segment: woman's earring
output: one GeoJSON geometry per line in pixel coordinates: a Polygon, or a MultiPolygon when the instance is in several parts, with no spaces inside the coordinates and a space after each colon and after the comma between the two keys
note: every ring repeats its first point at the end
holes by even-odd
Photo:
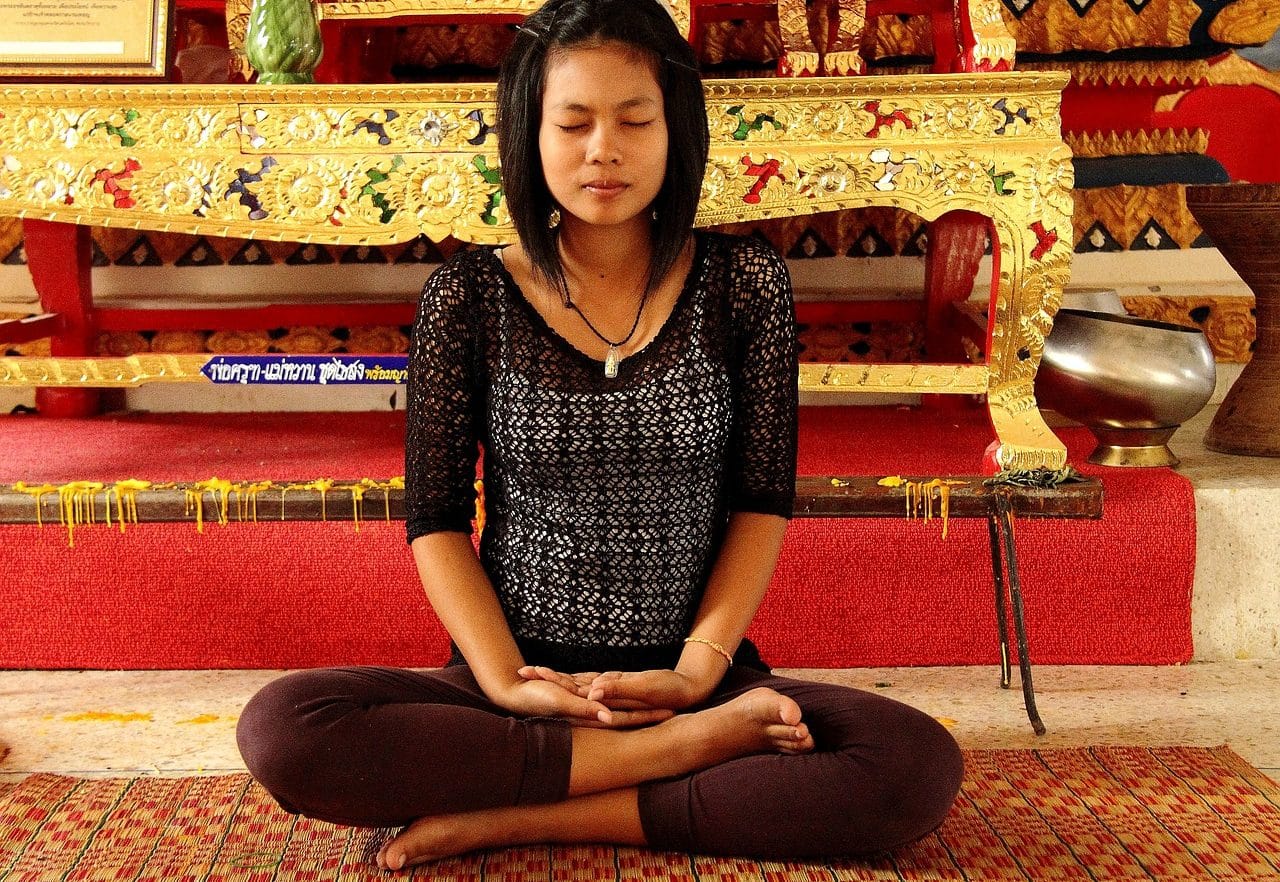
{"type": "Polygon", "coordinates": [[[655,223],[658,219],[658,213],[657,209],[654,209],[651,214],[651,218],[655,223]]]}
{"type": "Polygon", "coordinates": [[[561,221],[561,215],[558,208],[553,208],[550,213],[548,219],[548,228],[553,230],[557,228],[561,221]]]}

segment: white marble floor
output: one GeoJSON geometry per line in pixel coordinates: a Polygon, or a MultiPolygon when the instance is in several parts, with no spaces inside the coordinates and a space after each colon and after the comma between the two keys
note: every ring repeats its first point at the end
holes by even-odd
{"type": "MultiPolygon", "coordinates": [[[[1033,670],[1040,710],[1049,731],[1043,738],[1034,736],[1025,716],[1019,689],[999,690],[997,670],[988,667],[813,670],[779,672],[878,690],[926,710],[949,726],[963,746],[971,748],[1058,747],[1110,744],[1149,745],[1227,745],[1276,779],[1280,772],[1280,659],[1202,663],[1173,667],[1040,667],[1033,670]]],[[[94,776],[215,774],[244,770],[233,739],[238,711],[257,688],[280,673],[275,671],[87,672],[0,671],[0,780],[12,781],[38,771],[94,776]]]]}

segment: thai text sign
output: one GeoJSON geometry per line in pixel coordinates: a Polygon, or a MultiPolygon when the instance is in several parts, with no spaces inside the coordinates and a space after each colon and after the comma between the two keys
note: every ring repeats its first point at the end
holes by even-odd
{"type": "Polygon", "coordinates": [[[398,384],[405,384],[407,376],[407,356],[319,355],[255,355],[251,356],[214,356],[200,371],[215,384],[284,384],[307,385],[398,384]]]}

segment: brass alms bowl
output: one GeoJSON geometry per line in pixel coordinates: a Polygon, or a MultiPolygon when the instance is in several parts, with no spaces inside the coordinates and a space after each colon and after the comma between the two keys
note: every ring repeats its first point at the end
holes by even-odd
{"type": "Polygon", "coordinates": [[[1172,466],[1180,462],[1167,445],[1175,430],[1205,407],[1215,388],[1216,366],[1210,345],[1201,330],[1147,319],[1074,309],[1059,310],[1044,349],[1035,385],[1038,403],[1088,427],[1100,442],[1088,459],[1093,463],[1112,466],[1172,466]]]}

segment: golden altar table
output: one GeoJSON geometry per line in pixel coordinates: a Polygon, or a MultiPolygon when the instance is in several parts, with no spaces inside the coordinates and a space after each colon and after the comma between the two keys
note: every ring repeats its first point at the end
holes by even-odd
{"type": "MultiPolygon", "coordinates": [[[[488,244],[513,237],[498,176],[492,84],[305,86],[62,86],[9,84],[0,89],[0,215],[55,222],[318,243],[387,244],[425,235],[488,244]]],[[[1047,72],[939,75],[705,81],[712,140],[698,224],[712,225],[868,206],[898,207],[933,222],[946,217],[985,217],[992,243],[993,269],[985,351],[970,364],[805,364],[798,380],[802,391],[986,394],[1001,468],[1062,467],[1066,449],[1047,427],[1037,409],[1032,383],[1070,265],[1072,158],[1060,136],[1059,101],[1067,76],[1047,72]]],[[[212,355],[0,358],[0,386],[127,387],[155,381],[208,383],[201,371],[212,355]]],[[[930,271],[945,273],[936,248],[930,271]]]]}

